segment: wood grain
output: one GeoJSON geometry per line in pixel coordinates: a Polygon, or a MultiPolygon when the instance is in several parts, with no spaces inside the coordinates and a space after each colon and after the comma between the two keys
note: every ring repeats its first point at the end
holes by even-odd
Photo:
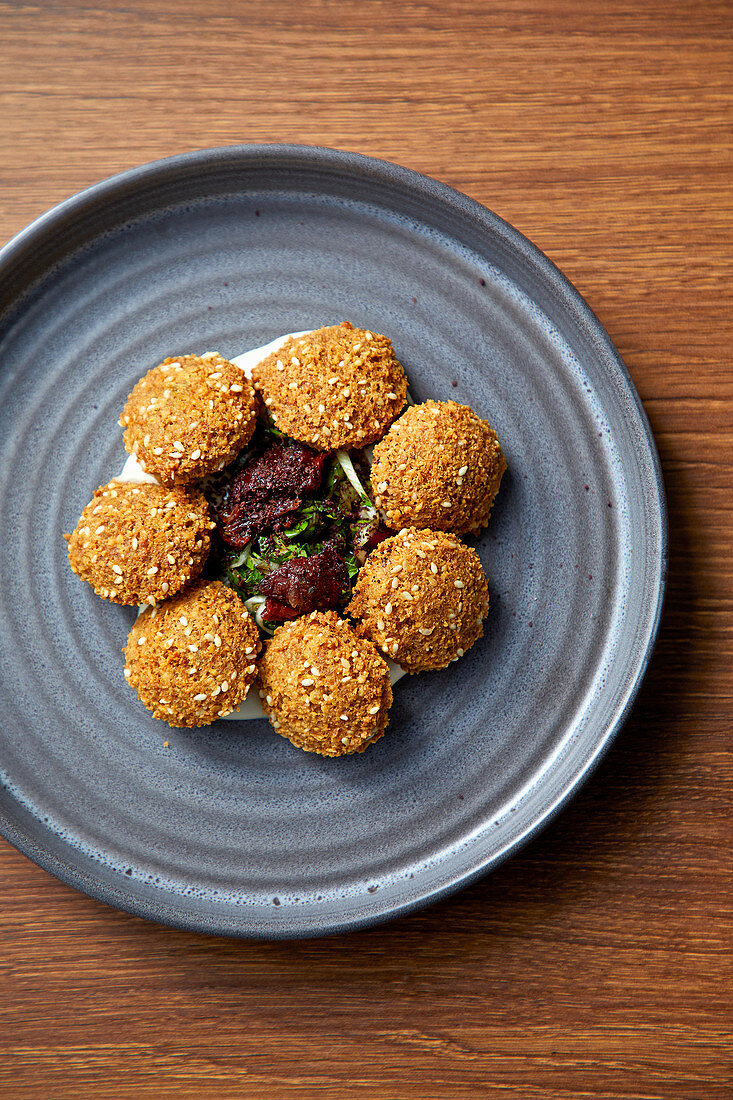
{"type": "Polygon", "coordinates": [[[594,778],[555,824],[504,868],[448,901],[385,927],[323,941],[265,944],[208,939],[149,925],[76,894],[0,843],[2,951],[0,955],[0,1095],[10,1097],[328,1097],[710,1098],[731,1096],[730,740],[733,663],[731,272],[731,8],[728,2],[557,0],[342,0],[127,0],[0,3],[2,114],[0,121],[0,241],[51,205],[114,171],[190,148],[243,141],[295,141],[348,148],[398,161],[449,182],[494,209],[542,247],[580,289],[616,341],[644,400],[662,455],[670,505],[671,573],[659,646],[631,721],[594,778]]]}

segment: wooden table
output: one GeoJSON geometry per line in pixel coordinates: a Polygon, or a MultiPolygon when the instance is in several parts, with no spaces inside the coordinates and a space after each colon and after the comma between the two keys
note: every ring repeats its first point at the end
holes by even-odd
{"type": "Polygon", "coordinates": [[[671,550],[669,592],[658,648],[632,719],[596,775],[558,821],[508,865],[448,901],[384,927],[322,941],[267,944],[204,938],[148,924],[78,895],[0,842],[2,950],[0,968],[0,1095],[10,1097],[489,1097],[708,1098],[731,1097],[729,825],[733,574],[731,304],[731,8],[729,2],[666,0],[298,0],[67,0],[0,3],[2,72],[0,239],[5,240],[56,201],[120,169],[195,147],[251,141],[290,141],[329,145],[391,159],[450,183],[494,209],[538,244],[579,288],[615,340],[640,392],[658,441],[669,495],[671,550]]]}

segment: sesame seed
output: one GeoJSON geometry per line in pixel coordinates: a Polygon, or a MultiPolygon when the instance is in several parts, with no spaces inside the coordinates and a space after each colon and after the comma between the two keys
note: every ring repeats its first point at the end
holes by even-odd
{"type": "Polygon", "coordinates": [[[300,360],[297,356],[293,356],[292,358],[291,356],[291,364],[294,366],[298,367],[301,365],[300,360]]]}
{"type": "Polygon", "coordinates": [[[131,673],[130,669],[126,667],[123,671],[125,678],[129,678],[131,674],[131,673]]]}
{"type": "Polygon", "coordinates": [[[396,399],[397,397],[396,393],[390,391],[387,395],[388,399],[396,399]]]}
{"type": "Polygon", "coordinates": [[[223,681],[221,684],[221,691],[225,694],[228,690],[229,685],[227,681],[223,681]]]}
{"type": "Polygon", "coordinates": [[[430,569],[431,567],[431,572],[436,575],[438,574],[438,568],[434,562],[431,562],[430,569]]]}
{"type": "Polygon", "coordinates": [[[389,602],[385,605],[384,609],[384,613],[389,616],[392,612],[392,604],[393,603],[389,602]]]}
{"type": "Polygon", "coordinates": [[[384,621],[380,619],[380,620],[377,621],[377,626],[380,631],[384,631],[385,627],[384,621]]]}
{"type": "Polygon", "coordinates": [[[168,562],[172,565],[176,564],[175,563],[175,559],[173,555],[169,553],[166,556],[168,562]]]}
{"type": "Polygon", "coordinates": [[[465,465],[460,468],[458,472],[458,476],[462,477],[466,474],[468,470],[468,467],[469,466],[465,465]]]}
{"type": "Polygon", "coordinates": [[[195,461],[200,458],[201,454],[201,452],[199,448],[197,448],[191,453],[190,458],[195,461]]]}
{"type": "Polygon", "coordinates": [[[442,501],[441,503],[441,507],[446,508],[450,508],[451,506],[451,502],[449,501],[442,501]]]}
{"type": "Polygon", "coordinates": [[[380,483],[377,485],[378,492],[382,493],[386,491],[388,482],[384,481],[380,483]]]}
{"type": "Polygon", "coordinates": [[[204,639],[208,641],[213,642],[214,640],[214,635],[211,633],[205,633],[204,635],[204,639]]]}
{"type": "Polygon", "coordinates": [[[461,657],[464,655],[464,651],[462,648],[458,648],[457,650],[457,654],[460,658],[461,657]]]}
{"type": "Polygon", "coordinates": [[[277,360],[276,363],[277,370],[283,372],[285,369],[284,365],[281,360],[277,360]]]}
{"type": "Polygon", "coordinates": [[[435,627],[430,627],[432,628],[419,628],[419,633],[422,635],[429,635],[433,632],[434,628],[435,627]]]}
{"type": "Polygon", "coordinates": [[[138,638],[137,643],[140,647],[141,646],[146,643],[146,636],[142,636],[138,638]]]}
{"type": "Polygon", "coordinates": [[[348,715],[346,714],[341,714],[340,716],[340,720],[344,721],[348,721],[348,715]]]}
{"type": "Polygon", "coordinates": [[[391,588],[396,590],[399,586],[399,581],[397,578],[393,578],[393,579],[391,583],[391,588]]]}
{"type": "Polygon", "coordinates": [[[198,652],[198,645],[194,644],[190,644],[187,649],[192,652],[198,652]]]}
{"type": "Polygon", "coordinates": [[[153,566],[146,570],[146,574],[147,576],[151,576],[155,575],[158,571],[158,567],[157,566],[153,566]]]}
{"type": "Polygon", "coordinates": [[[222,372],[218,371],[209,375],[209,378],[213,380],[221,378],[222,372]]]}
{"type": "Polygon", "coordinates": [[[112,571],[116,574],[121,576],[123,572],[122,568],[115,564],[113,564],[112,567],[112,571]]]}
{"type": "Polygon", "coordinates": [[[214,637],[214,643],[217,648],[221,646],[221,640],[218,634],[217,633],[214,637]]]}
{"type": "Polygon", "coordinates": [[[199,702],[204,701],[207,697],[205,693],[200,693],[194,696],[194,701],[199,702]]]}
{"type": "Polygon", "coordinates": [[[153,448],[153,454],[156,455],[162,455],[165,448],[161,447],[155,447],[157,448],[153,448]]]}
{"type": "Polygon", "coordinates": [[[325,407],[323,404],[319,404],[318,408],[318,412],[320,413],[324,413],[325,411],[325,407]]]}
{"type": "Polygon", "coordinates": [[[243,386],[237,383],[232,383],[229,387],[231,392],[239,393],[243,392],[243,386]]]}
{"type": "Polygon", "coordinates": [[[368,709],[370,710],[367,712],[371,715],[378,713],[379,709],[379,705],[376,705],[368,709]]]}
{"type": "Polygon", "coordinates": [[[305,679],[301,680],[301,686],[307,687],[311,686],[314,684],[314,680],[311,678],[304,678],[305,679]]]}
{"type": "Polygon", "coordinates": [[[425,559],[427,555],[424,551],[418,548],[415,549],[415,554],[422,559],[425,559]]]}
{"type": "Polygon", "coordinates": [[[272,706],[273,705],[273,701],[271,695],[267,695],[266,698],[266,702],[268,706],[272,706]]]}
{"type": "Polygon", "coordinates": [[[454,586],[459,589],[461,589],[465,587],[464,582],[461,580],[455,580],[454,582],[454,586]]]}
{"type": "Polygon", "coordinates": [[[167,593],[169,589],[169,585],[168,582],[163,582],[161,586],[161,589],[163,593],[167,593]]]}

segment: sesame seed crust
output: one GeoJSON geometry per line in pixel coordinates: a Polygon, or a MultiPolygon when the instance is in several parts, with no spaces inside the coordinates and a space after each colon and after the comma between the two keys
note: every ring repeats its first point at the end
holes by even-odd
{"type": "Polygon", "coordinates": [[[187,355],[167,359],[152,369],[135,385],[126,402],[120,421],[125,430],[124,443],[128,452],[135,455],[141,466],[164,484],[187,483],[211,474],[230,462],[251,438],[256,424],[256,398],[253,387],[239,368],[215,353],[207,353],[203,356],[187,355]]]}
{"type": "Polygon", "coordinates": [[[488,586],[478,555],[454,536],[438,531],[406,528],[393,537],[384,541],[371,553],[359,574],[346,614],[357,621],[356,633],[374,642],[377,647],[410,673],[443,668],[464,654],[483,633],[482,621],[489,608],[488,586]]]}
{"type": "Polygon", "coordinates": [[[395,530],[407,525],[464,533],[478,533],[487,523],[506,465],[496,433],[468,407],[456,403],[431,401],[409,407],[375,448],[370,478],[375,502],[383,511],[388,526],[395,530]]]}
{"type": "Polygon", "coordinates": [[[333,611],[312,613],[278,627],[272,640],[268,641],[258,665],[258,686],[263,708],[277,732],[305,751],[331,757],[361,752],[384,734],[392,699],[388,667],[370,642],[356,636],[352,628],[333,611]]]}
{"type": "Polygon", "coordinates": [[[291,437],[320,450],[363,448],[381,438],[404,406],[407,387],[405,374],[387,337],[356,328],[346,321],[288,341],[276,352],[266,358],[252,370],[253,380],[278,428],[291,437]]]}
{"type": "Polygon", "coordinates": [[[257,627],[237,595],[221,583],[199,581],[155,610],[146,610],[138,618],[131,629],[125,650],[125,677],[153,716],[175,727],[194,727],[206,725],[231,712],[246,696],[256,674],[255,660],[260,644],[257,627]]]}
{"type": "Polygon", "coordinates": [[[214,526],[206,499],[200,491],[180,486],[166,488],[149,483],[137,484],[113,481],[96,490],[90,503],[85,507],[73,533],[67,537],[70,564],[73,571],[92,586],[98,595],[115,603],[130,605],[159,601],[173,595],[200,574],[212,543],[210,533],[214,526]]]}

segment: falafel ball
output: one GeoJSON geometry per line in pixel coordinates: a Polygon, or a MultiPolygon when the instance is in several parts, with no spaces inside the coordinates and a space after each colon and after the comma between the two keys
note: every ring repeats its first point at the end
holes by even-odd
{"type": "Polygon", "coordinates": [[[383,511],[388,526],[395,530],[409,525],[459,533],[477,533],[487,523],[506,465],[495,431],[468,407],[457,403],[429,401],[409,408],[374,449],[371,482],[375,502],[383,511]]]}
{"type": "Polygon", "coordinates": [[[145,610],[139,615],[130,632],[125,650],[125,676],[145,706],[158,718],[175,727],[193,727],[206,725],[230,713],[246,696],[257,672],[255,662],[260,645],[257,627],[239,597],[221,583],[199,581],[159,607],[145,610]]]}
{"type": "Polygon", "coordinates": [[[69,544],[69,560],[72,570],[91,585],[99,596],[119,604],[134,605],[153,603],[173,595],[199,575],[209,552],[211,541],[210,531],[216,526],[211,518],[207,501],[200,491],[180,486],[167,488],[149,483],[135,484],[114,480],[96,490],[90,503],[85,507],[73,533],[65,536],[69,544]]]}
{"type": "Polygon", "coordinates": [[[379,649],[410,673],[443,668],[463,655],[483,633],[482,623],[489,606],[488,586],[478,555],[454,536],[443,532],[406,528],[393,537],[382,542],[370,555],[360,573],[346,613],[357,621],[357,634],[373,641],[379,649]]]}
{"type": "Polygon", "coordinates": [[[405,404],[407,383],[404,371],[396,357],[389,339],[343,322],[287,341],[278,351],[268,356],[252,369],[252,378],[276,427],[292,438],[323,451],[362,448],[381,438],[405,404]]]}
{"type": "Polygon", "coordinates": [[[125,428],[124,443],[127,451],[135,456],[142,468],[164,484],[185,483],[197,480],[221,469],[230,462],[249,441],[256,425],[256,398],[253,387],[240,369],[213,351],[200,356],[188,355],[170,358],[151,370],[135,385],[126,403],[119,423],[125,428]]]}
{"type": "Polygon", "coordinates": [[[258,665],[257,681],[262,705],[277,732],[305,751],[331,757],[361,752],[383,735],[387,724],[392,695],[388,667],[370,642],[356,636],[350,625],[332,611],[312,613],[278,627],[272,640],[265,643],[265,651],[258,665]]]}

